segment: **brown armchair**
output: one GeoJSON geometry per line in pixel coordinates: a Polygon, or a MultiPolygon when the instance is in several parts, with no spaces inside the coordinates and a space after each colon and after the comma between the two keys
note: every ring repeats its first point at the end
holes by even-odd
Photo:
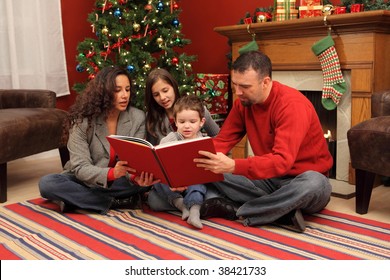
{"type": "Polygon", "coordinates": [[[54,92],[47,90],[0,90],[0,203],[7,201],[7,162],[42,152],[54,149],[59,148],[61,157],[62,164],[64,164],[68,156],[66,146],[66,141],[62,138],[63,134],[63,123],[66,118],[67,112],[56,108],[56,96],[54,92]]]}
{"type": "Polygon", "coordinates": [[[362,122],[352,127],[347,133],[348,142],[349,146],[352,166],[355,170],[356,176],[356,212],[360,214],[367,214],[370,201],[375,175],[380,175],[390,177],[390,90],[379,92],[372,94],[371,104],[372,118],[362,122]]]}

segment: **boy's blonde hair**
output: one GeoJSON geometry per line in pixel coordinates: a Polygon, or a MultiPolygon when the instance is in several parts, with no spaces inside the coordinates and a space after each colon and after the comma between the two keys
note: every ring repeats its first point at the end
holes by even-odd
{"type": "Polygon", "coordinates": [[[196,111],[199,113],[200,119],[203,119],[205,115],[205,109],[203,104],[200,98],[195,95],[183,95],[175,102],[173,110],[173,114],[175,121],[176,119],[176,114],[184,110],[191,110],[196,111]]]}

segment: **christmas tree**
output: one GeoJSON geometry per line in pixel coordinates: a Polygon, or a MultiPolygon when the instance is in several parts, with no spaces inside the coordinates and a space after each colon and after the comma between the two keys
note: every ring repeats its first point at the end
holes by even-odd
{"type": "MultiPolygon", "coordinates": [[[[109,65],[119,65],[127,69],[132,79],[136,96],[134,105],[142,109],[144,105],[144,97],[145,79],[152,68],[159,67],[167,69],[179,83],[181,93],[192,93],[194,89],[194,77],[191,73],[192,69],[191,62],[197,58],[178,51],[185,46],[191,43],[189,39],[185,39],[181,31],[182,26],[178,18],[181,10],[177,1],[147,0],[97,0],[93,11],[88,16],[88,20],[91,24],[93,38],[87,38],[78,44],[77,49],[79,53],[76,59],[78,63],[76,70],[80,72],[88,71],[88,80],[93,79],[99,70],[109,65]]],[[[87,81],[75,84],[73,88],[79,93],[84,89],[87,81]]]]}

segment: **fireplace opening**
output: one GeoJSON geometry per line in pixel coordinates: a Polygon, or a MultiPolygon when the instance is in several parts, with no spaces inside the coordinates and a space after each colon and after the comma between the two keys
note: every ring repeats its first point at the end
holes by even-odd
{"type": "Polygon", "coordinates": [[[337,141],[337,110],[328,110],[324,108],[321,102],[322,96],[322,91],[302,91],[301,89],[301,93],[307,97],[313,105],[316,111],[320,121],[324,135],[327,141],[329,150],[333,158],[333,165],[330,171],[329,177],[334,179],[336,176],[336,161],[337,151],[336,147],[337,141]]]}

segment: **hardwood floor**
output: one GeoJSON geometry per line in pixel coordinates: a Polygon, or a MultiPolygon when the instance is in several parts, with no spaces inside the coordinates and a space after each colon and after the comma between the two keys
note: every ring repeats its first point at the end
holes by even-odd
{"type": "MultiPolygon", "coordinates": [[[[44,175],[52,173],[58,173],[62,171],[59,155],[57,150],[51,151],[13,161],[8,163],[8,198],[7,202],[0,205],[5,205],[39,197],[38,183],[40,178],[44,175]]],[[[390,223],[390,187],[378,186],[373,191],[368,213],[364,215],[357,214],[355,211],[355,198],[345,199],[332,196],[330,202],[327,207],[327,209],[383,222],[390,223]]]]}

